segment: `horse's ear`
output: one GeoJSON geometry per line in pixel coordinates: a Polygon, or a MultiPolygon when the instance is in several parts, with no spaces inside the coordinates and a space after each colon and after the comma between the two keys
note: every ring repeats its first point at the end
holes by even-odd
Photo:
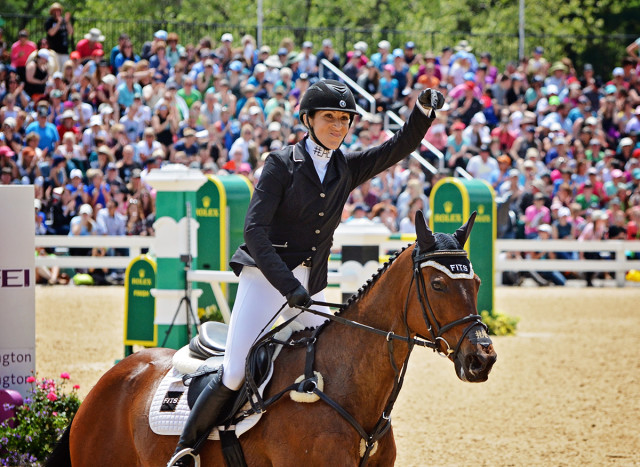
{"type": "Polygon", "coordinates": [[[477,211],[474,211],[466,223],[458,229],[456,231],[453,235],[463,248],[468,239],[474,224],[477,213],[477,211]]]}
{"type": "Polygon", "coordinates": [[[422,211],[417,211],[415,218],[415,223],[418,245],[421,251],[429,251],[435,246],[436,240],[434,235],[428,226],[425,218],[422,211]]]}

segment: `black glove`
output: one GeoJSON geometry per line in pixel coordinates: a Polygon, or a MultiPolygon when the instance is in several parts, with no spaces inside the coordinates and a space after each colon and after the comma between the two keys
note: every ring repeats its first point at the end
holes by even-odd
{"type": "Polygon", "coordinates": [[[418,97],[418,102],[423,108],[428,109],[440,109],[444,106],[445,100],[444,96],[440,91],[428,88],[420,93],[418,97]]]}
{"type": "Polygon", "coordinates": [[[312,301],[310,296],[306,289],[300,284],[297,288],[287,294],[286,297],[288,305],[291,307],[299,306],[306,307],[310,306],[312,301]]]}

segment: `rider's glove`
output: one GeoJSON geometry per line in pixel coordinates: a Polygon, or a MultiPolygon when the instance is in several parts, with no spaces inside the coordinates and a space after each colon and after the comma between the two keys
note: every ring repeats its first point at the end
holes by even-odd
{"type": "Polygon", "coordinates": [[[288,305],[291,307],[299,306],[306,307],[310,306],[312,301],[310,296],[306,289],[301,285],[300,285],[292,291],[287,294],[286,297],[288,305]]]}
{"type": "Polygon", "coordinates": [[[418,102],[424,110],[435,109],[440,109],[444,106],[445,100],[444,96],[440,91],[428,88],[421,91],[418,97],[418,102]]]}

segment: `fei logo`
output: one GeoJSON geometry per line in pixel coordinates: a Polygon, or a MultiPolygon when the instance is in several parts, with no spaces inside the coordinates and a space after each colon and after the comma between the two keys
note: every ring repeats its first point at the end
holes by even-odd
{"type": "Polygon", "coordinates": [[[0,269],[0,288],[28,288],[31,284],[31,270],[28,268],[13,268],[11,269],[0,269]]]}

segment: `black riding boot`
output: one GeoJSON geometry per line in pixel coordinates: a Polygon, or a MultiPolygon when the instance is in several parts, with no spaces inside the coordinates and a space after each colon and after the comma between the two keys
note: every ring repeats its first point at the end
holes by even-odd
{"type": "MultiPolygon", "coordinates": [[[[222,408],[237,392],[226,387],[221,380],[221,371],[217,376],[208,384],[198,397],[191,411],[179,440],[179,442],[174,455],[186,448],[199,448],[203,437],[207,436],[212,428],[218,420],[222,408]]],[[[172,465],[179,467],[192,465],[192,456],[185,456],[172,465]]]]}

